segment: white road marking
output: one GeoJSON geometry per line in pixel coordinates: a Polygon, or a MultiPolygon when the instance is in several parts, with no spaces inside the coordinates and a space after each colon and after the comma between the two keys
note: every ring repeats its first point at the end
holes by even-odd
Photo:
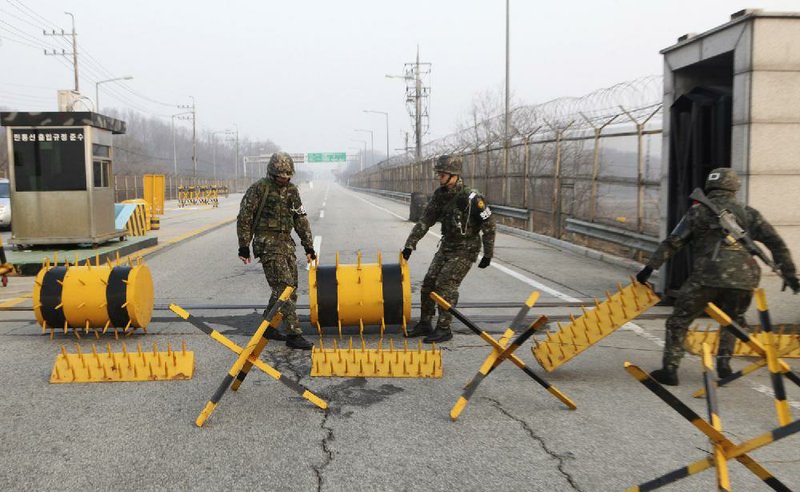
{"type": "Polygon", "coordinates": [[[551,288],[541,283],[498,263],[497,259],[493,259],[491,265],[506,274],[520,281],[556,297],[568,302],[580,302],[580,300],[563,293],[557,290],[551,288]]]}
{"type": "Polygon", "coordinates": [[[324,218],[325,214],[325,211],[324,210],[320,210],[320,219],[324,218]]]}
{"type": "MultiPolygon", "coordinates": [[[[320,256],[322,238],[322,235],[317,235],[319,236],[314,236],[313,243],[313,248],[319,260],[320,256]]],[[[306,271],[310,270],[310,263],[306,263],[306,271]]]]}
{"type": "Polygon", "coordinates": [[[322,205],[323,209],[326,205],[326,201],[323,201],[322,205]]]}
{"type": "MultiPolygon", "coordinates": [[[[572,297],[555,289],[548,287],[513,270],[497,263],[497,259],[493,259],[491,264],[501,271],[518,280],[529,285],[540,289],[556,297],[569,302],[580,302],[580,300],[572,297]]],[[[633,322],[628,322],[620,329],[630,331],[662,348],[665,346],[664,340],[657,336],[648,333],[644,328],[633,322]]],[[[771,388],[761,384],[747,381],[750,388],[771,398],[774,399],[774,394],[771,388]]],[[[403,220],[407,219],[389,210],[355,194],[351,193],[351,195],[375,207],[403,220]]],[[[800,409],[800,402],[792,400],[787,400],[788,404],[794,408],[800,409]]],[[[686,354],[686,358],[690,360],[699,360],[699,358],[690,354],[686,354]]],[[[440,239],[440,235],[429,231],[429,233],[440,239]]]]}

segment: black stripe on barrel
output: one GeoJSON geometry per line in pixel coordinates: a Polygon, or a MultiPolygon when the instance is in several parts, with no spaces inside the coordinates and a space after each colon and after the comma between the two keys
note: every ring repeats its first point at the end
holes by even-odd
{"type": "Polygon", "coordinates": [[[317,284],[318,319],[320,326],[327,327],[333,327],[338,326],[338,295],[337,270],[337,266],[319,266],[316,274],[317,284]]]}
{"type": "Polygon", "coordinates": [[[108,317],[113,327],[125,328],[130,320],[127,309],[121,306],[127,302],[127,286],[126,282],[132,268],[129,266],[116,266],[111,271],[109,275],[106,291],[106,297],[108,317]]]}
{"type": "Polygon", "coordinates": [[[64,325],[66,321],[63,308],[55,309],[62,301],[62,283],[67,270],[66,266],[60,266],[49,269],[43,277],[40,292],[40,301],[41,305],[40,310],[43,320],[51,327],[60,327],[64,325]]]}
{"type": "Polygon", "coordinates": [[[400,264],[384,264],[382,267],[382,280],[384,311],[384,321],[386,325],[402,324],[403,320],[403,295],[402,272],[400,264]]]}

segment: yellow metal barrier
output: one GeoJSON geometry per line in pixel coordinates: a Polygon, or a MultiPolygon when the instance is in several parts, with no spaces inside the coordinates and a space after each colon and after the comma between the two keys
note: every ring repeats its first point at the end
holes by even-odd
{"type": "Polygon", "coordinates": [[[146,234],[151,228],[151,215],[148,203],[142,199],[123,200],[121,203],[136,205],[136,209],[129,219],[126,225],[129,235],[134,236],[141,236],[146,234]]]}
{"type": "Polygon", "coordinates": [[[91,353],[82,353],[79,345],[75,344],[76,354],[67,353],[66,347],[62,345],[61,352],[57,357],[51,373],[50,383],[113,382],[128,381],[186,380],[192,378],[194,367],[194,353],[186,350],[185,340],[180,351],[174,351],[168,342],[166,351],[159,351],[154,341],[152,351],[143,351],[140,343],[135,351],[128,352],[126,345],[122,343],[122,352],[112,352],[110,342],[106,351],[99,351],[93,343],[91,353]]]}
{"type": "MultiPolygon", "coordinates": [[[[719,332],[717,328],[707,328],[703,330],[696,328],[689,330],[685,339],[684,346],[687,352],[697,355],[702,355],[702,344],[706,343],[711,347],[712,353],[716,353],[719,345],[719,332]]],[[[781,333],[773,334],[774,345],[781,358],[800,358],[800,334],[796,333],[792,334],[781,333]]],[[[743,357],[757,357],[761,358],[762,356],[745,343],[737,339],[735,343],[733,355],[743,357]]],[[[753,335],[757,335],[761,332],[759,329],[754,328],[753,335]]]]}
{"type": "Polygon", "coordinates": [[[659,298],[648,286],[635,282],[623,288],[620,284],[616,294],[607,293],[607,299],[603,302],[595,301],[595,308],[588,310],[581,308],[584,314],[578,318],[571,316],[571,323],[565,326],[558,323],[559,330],[554,333],[548,332],[545,341],[535,343],[532,352],[535,358],[546,371],[551,372],[578,355],[640,314],[659,302],[659,298]]]}
{"type": "Polygon", "coordinates": [[[165,182],[165,176],[162,174],[157,175],[151,174],[146,174],[143,178],[143,198],[148,204],[150,212],[154,215],[164,215],[165,182]]]}
{"type": "Polygon", "coordinates": [[[32,297],[35,316],[44,333],[49,327],[53,337],[55,329],[63,329],[65,334],[70,326],[77,337],[81,328],[86,334],[91,329],[95,331],[102,329],[103,333],[112,328],[116,336],[119,328],[126,332],[139,328],[145,330],[151,319],[154,300],[153,285],[150,270],[139,258],[136,262],[121,263],[118,259],[115,266],[110,263],[100,264],[98,259],[94,265],[88,260],[82,265],[65,263],[64,265],[50,264],[48,259],[36,277],[32,297]]]}
{"type": "Polygon", "coordinates": [[[442,364],[441,351],[433,344],[431,349],[423,349],[421,339],[416,348],[409,349],[406,339],[402,349],[396,349],[392,340],[389,340],[388,348],[384,348],[381,338],[376,349],[368,349],[362,337],[360,347],[353,348],[353,341],[351,336],[348,348],[338,348],[335,340],[332,341],[332,348],[325,349],[320,339],[320,348],[312,348],[312,363],[311,376],[370,377],[442,378],[442,364]]]}
{"type": "Polygon", "coordinates": [[[356,264],[340,264],[338,252],[335,266],[320,266],[314,261],[309,271],[309,290],[311,323],[317,327],[321,336],[324,327],[338,327],[340,337],[342,326],[359,326],[362,333],[364,325],[380,325],[382,337],[386,325],[402,325],[404,333],[410,316],[411,304],[410,276],[407,263],[400,255],[398,264],[382,264],[380,251],[377,263],[364,264],[359,251],[356,264]]]}

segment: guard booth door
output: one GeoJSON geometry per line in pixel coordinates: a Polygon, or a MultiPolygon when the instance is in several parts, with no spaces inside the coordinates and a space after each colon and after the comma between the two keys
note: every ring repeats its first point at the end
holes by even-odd
{"type": "MultiPolygon", "coordinates": [[[[670,109],[671,114],[667,221],[668,231],[673,230],[691,205],[688,197],[694,188],[703,187],[707,176],[712,169],[719,167],[730,167],[731,159],[731,128],[732,104],[731,91],[726,88],[696,87],[676,100],[670,109]]],[[[692,260],[690,252],[686,248],[667,262],[664,295],[675,297],[679,288],[688,277],[691,269],[692,260]]]]}

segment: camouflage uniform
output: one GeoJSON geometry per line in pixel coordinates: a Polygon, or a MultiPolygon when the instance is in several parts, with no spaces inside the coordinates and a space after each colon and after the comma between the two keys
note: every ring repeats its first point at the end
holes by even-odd
{"type": "MultiPolygon", "coordinates": [[[[744,315],[751,301],[753,289],[757,287],[760,277],[760,269],[754,257],[738,243],[731,245],[723,240],[723,233],[718,219],[708,207],[696,202],[687,212],[678,225],[660,245],[648,262],[648,267],[656,269],[683,247],[690,247],[693,260],[691,273],[679,291],[672,314],[666,322],[666,342],[663,359],[664,368],[677,369],[684,354],[684,342],[690,322],[703,314],[708,302],[714,303],[741,325],[745,326],[744,315]]],[[[715,169],[706,184],[707,196],[717,207],[731,211],[753,240],[759,241],[768,247],[775,262],[786,276],[795,278],[795,268],[787,247],[775,230],[757,210],[736,201],[735,192],[738,187],[738,178],[730,169],[715,169]],[[734,182],[715,184],[711,178],[715,173],[734,182]]],[[[721,337],[718,356],[725,358],[725,364],[732,353],[735,341],[734,336],[725,330],[721,337]]]]}
{"type": "MultiPolygon", "coordinates": [[[[492,258],[496,229],[494,217],[484,199],[477,191],[467,188],[459,177],[456,185],[452,188],[441,187],[436,190],[426,207],[419,222],[416,223],[405,244],[405,248],[415,249],[417,243],[438,220],[442,223],[442,240],[424,279],[421,290],[421,310],[420,321],[430,322],[436,310],[435,302],[430,298],[430,293],[435,291],[454,306],[458,302],[458,288],[478,256],[482,244],[484,258],[492,258]]],[[[440,309],[436,328],[449,330],[453,315],[440,309]]]]}
{"type": "MultiPolygon", "coordinates": [[[[247,247],[252,236],[253,255],[260,260],[268,283],[272,290],[267,311],[274,305],[278,297],[287,286],[297,287],[298,283],[297,261],[295,254],[295,242],[291,236],[292,228],[296,231],[305,250],[313,250],[313,239],[309,223],[296,186],[290,183],[282,184],[269,177],[264,178],[250,186],[242,199],[237,220],[237,234],[240,247],[247,247]],[[255,217],[265,193],[267,197],[260,218],[255,217]]],[[[301,331],[295,310],[297,296],[296,290],[282,309],[285,330],[290,335],[299,335],[301,331]]]]}

